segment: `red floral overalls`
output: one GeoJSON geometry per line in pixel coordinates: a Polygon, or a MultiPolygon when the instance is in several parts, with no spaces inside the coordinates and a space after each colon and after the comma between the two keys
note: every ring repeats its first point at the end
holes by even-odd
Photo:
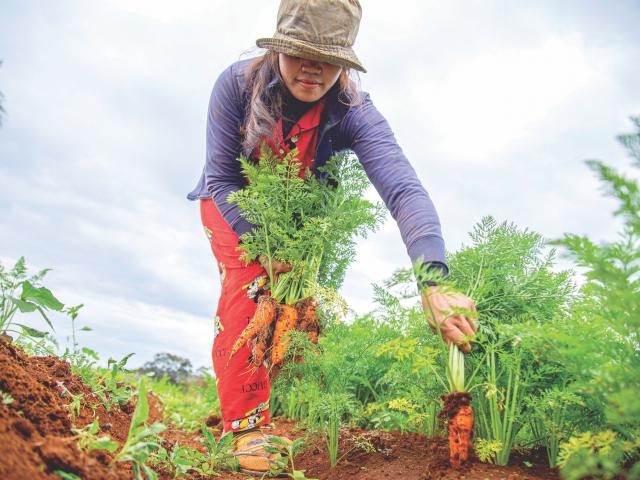
{"type": "MultiPolygon", "coordinates": [[[[239,258],[240,253],[237,249],[239,238],[224,219],[212,199],[205,199],[200,202],[202,222],[218,266],[222,284],[220,297],[214,322],[214,339],[212,356],[225,431],[240,431],[270,422],[269,402],[270,390],[270,381],[264,365],[256,370],[249,364],[250,344],[244,347],[227,363],[231,348],[254,314],[259,296],[264,293],[268,277],[261,265],[255,261],[246,266],[239,258]]],[[[282,139],[277,147],[277,154],[282,155],[289,152],[292,144],[297,147],[303,167],[311,168],[318,138],[318,128],[324,107],[323,99],[308,110],[292,128],[285,139],[282,134],[282,120],[279,121],[277,138],[282,139]]],[[[272,149],[276,148],[274,142],[269,142],[272,149]]]]}

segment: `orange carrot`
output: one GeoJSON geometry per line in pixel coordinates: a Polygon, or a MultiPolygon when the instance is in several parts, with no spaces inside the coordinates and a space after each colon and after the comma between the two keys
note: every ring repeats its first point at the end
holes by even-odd
{"type": "Polygon", "coordinates": [[[470,404],[471,400],[471,395],[466,392],[455,392],[443,397],[445,406],[440,414],[448,417],[449,444],[450,452],[450,462],[452,467],[457,468],[463,463],[468,461],[474,423],[473,412],[470,404]]]}
{"type": "MultiPolygon", "coordinates": [[[[256,341],[251,354],[251,361],[255,368],[259,368],[262,363],[267,352],[271,344],[273,338],[275,322],[273,322],[268,327],[260,330],[256,337],[256,341]]],[[[276,313],[276,319],[278,314],[276,313]]],[[[278,310],[280,309],[278,305],[278,310]]]]}
{"type": "Polygon", "coordinates": [[[260,331],[269,327],[276,317],[278,302],[273,298],[267,295],[263,295],[259,299],[257,307],[253,317],[236,341],[233,346],[227,362],[227,366],[233,356],[246,344],[257,335],[260,331]]]}
{"type": "Polygon", "coordinates": [[[287,335],[287,332],[295,328],[297,319],[297,311],[293,306],[284,304],[280,306],[281,310],[274,331],[271,355],[271,368],[277,367],[282,364],[289,344],[289,339],[287,335]]]}
{"type": "Polygon", "coordinates": [[[307,332],[310,340],[314,344],[318,344],[319,324],[317,314],[317,305],[313,297],[308,297],[296,303],[296,309],[298,313],[298,322],[297,329],[303,332],[307,332]]]}

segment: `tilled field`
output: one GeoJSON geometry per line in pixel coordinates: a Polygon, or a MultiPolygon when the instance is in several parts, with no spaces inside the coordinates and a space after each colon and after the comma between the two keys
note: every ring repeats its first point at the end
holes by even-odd
{"type": "MultiPolygon", "coordinates": [[[[134,479],[130,465],[126,462],[110,466],[113,454],[103,451],[83,452],[77,448],[77,437],[71,429],[83,427],[98,419],[101,434],[123,443],[126,439],[134,403],[129,403],[107,411],[87,386],[71,373],[69,364],[55,357],[29,357],[11,345],[0,339],[0,391],[12,398],[11,402],[0,402],[0,479],[11,480],[61,479],[54,471],[64,471],[85,479],[134,479]],[[73,395],[83,394],[84,401],[80,413],[72,424],[69,407],[73,395]]],[[[557,472],[536,465],[545,465],[542,458],[530,469],[515,454],[511,466],[502,467],[480,463],[475,458],[460,470],[450,470],[447,445],[444,439],[429,439],[413,433],[343,429],[341,433],[341,451],[351,450],[335,469],[330,468],[322,439],[312,440],[309,447],[296,458],[296,468],[305,470],[308,478],[329,479],[363,479],[462,479],[495,480],[558,479],[557,472]],[[376,448],[374,452],[365,452],[352,444],[364,441],[376,448]]],[[[185,432],[169,427],[163,434],[163,446],[170,450],[174,443],[204,450],[198,439],[198,432],[185,432]]],[[[264,429],[269,433],[287,435],[294,439],[303,435],[295,422],[277,419],[264,429]]],[[[159,401],[150,393],[150,422],[162,421],[162,408],[159,401]]],[[[214,433],[219,434],[219,419],[212,416],[206,421],[214,433]]],[[[227,472],[218,477],[222,479],[241,479],[246,475],[227,472]]],[[[174,478],[167,472],[159,471],[159,477],[165,479],[174,478]]],[[[182,478],[201,479],[201,475],[193,474],[182,478]]]]}

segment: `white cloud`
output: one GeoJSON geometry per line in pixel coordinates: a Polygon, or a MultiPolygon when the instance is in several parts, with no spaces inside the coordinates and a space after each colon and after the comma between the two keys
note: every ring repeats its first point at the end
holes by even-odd
{"type": "Polygon", "coordinates": [[[549,122],[554,122],[559,107],[585,98],[585,89],[593,89],[594,83],[601,84],[608,71],[607,65],[611,56],[611,51],[588,51],[582,36],[573,35],[565,37],[550,36],[539,45],[529,48],[502,48],[483,52],[455,63],[441,76],[436,76],[417,64],[412,70],[411,96],[418,100],[418,110],[438,139],[438,153],[458,162],[484,164],[507,160],[505,154],[515,145],[534,142],[536,133],[549,122]]]}

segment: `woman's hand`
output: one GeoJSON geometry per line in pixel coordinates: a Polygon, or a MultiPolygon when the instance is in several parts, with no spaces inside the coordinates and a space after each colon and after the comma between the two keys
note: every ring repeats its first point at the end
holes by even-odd
{"type": "Polygon", "coordinates": [[[291,272],[292,268],[292,264],[281,262],[275,259],[272,259],[271,264],[271,270],[269,267],[269,261],[265,255],[260,255],[258,258],[259,263],[260,263],[270,277],[271,284],[277,283],[278,277],[281,273],[291,272]],[[270,276],[273,275],[273,278],[270,276]]]}
{"type": "Polygon", "coordinates": [[[438,286],[430,286],[422,295],[422,303],[430,325],[435,334],[437,333],[436,322],[440,327],[440,331],[449,346],[453,342],[457,344],[460,350],[468,354],[471,350],[470,343],[464,339],[473,336],[477,328],[474,319],[469,316],[462,313],[454,313],[454,309],[464,309],[473,312],[477,312],[474,302],[467,296],[457,292],[453,293],[446,293],[438,286]]]}

